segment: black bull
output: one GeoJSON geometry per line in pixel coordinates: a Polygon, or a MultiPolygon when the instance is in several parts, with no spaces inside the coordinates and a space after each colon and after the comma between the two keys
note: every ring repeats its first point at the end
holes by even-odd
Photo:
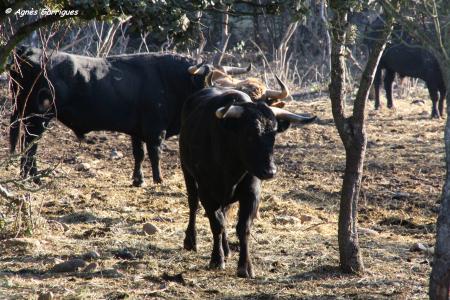
{"type": "Polygon", "coordinates": [[[432,103],[432,110],[431,114],[434,119],[443,116],[444,110],[444,104],[446,93],[446,88],[441,70],[438,62],[434,55],[426,49],[416,46],[411,46],[400,44],[389,45],[384,51],[379,63],[376,73],[374,82],[375,96],[375,107],[377,110],[380,106],[379,90],[381,83],[381,76],[382,69],[385,69],[384,86],[386,92],[387,106],[391,109],[394,105],[392,95],[392,87],[396,72],[402,77],[407,76],[424,80],[428,89],[432,103]]]}
{"type": "Polygon", "coordinates": [[[252,223],[258,208],[260,197],[260,180],[272,178],[276,172],[273,151],[276,133],[286,130],[291,122],[302,124],[311,123],[315,118],[296,115],[279,108],[267,106],[263,101],[252,102],[248,95],[236,90],[212,88],[203,90],[191,96],[185,103],[182,113],[182,123],[180,135],[180,159],[187,190],[190,214],[183,247],[188,250],[196,250],[196,217],[200,201],[205,209],[213,236],[213,249],[210,262],[211,268],[224,268],[226,258],[230,253],[225,227],[226,221],[226,211],[231,203],[239,201],[239,215],[236,229],[239,243],[238,277],[254,277],[249,251],[248,240],[252,223]]]}
{"type": "Polygon", "coordinates": [[[88,132],[101,130],[122,132],[131,135],[133,152],[135,163],[133,175],[133,185],[139,186],[144,182],[141,167],[144,156],[143,142],[145,142],[151,163],[154,182],[158,183],[162,181],[159,164],[162,143],[164,139],[179,133],[181,108],[185,99],[191,94],[205,87],[205,77],[210,71],[210,66],[202,73],[193,75],[188,72],[188,68],[196,64],[194,60],[177,54],[145,54],[114,56],[106,58],[94,58],[74,55],[61,52],[49,53],[49,58],[45,60],[42,50],[33,48],[18,48],[18,61],[10,73],[13,80],[12,91],[17,100],[11,117],[10,138],[11,151],[15,150],[20,134],[20,122],[23,122],[25,129],[23,147],[27,150],[21,162],[21,176],[35,176],[37,172],[35,155],[38,145],[32,141],[42,134],[50,120],[55,117],[81,138],[88,132]]]}
{"type": "MultiPolygon", "coordinates": [[[[374,81],[375,99],[375,109],[379,109],[381,105],[380,100],[380,88],[382,80],[382,70],[385,69],[384,84],[388,108],[392,108],[394,105],[392,94],[392,88],[396,73],[401,77],[406,77],[420,78],[426,83],[432,103],[432,117],[436,118],[443,116],[446,93],[446,88],[441,69],[437,60],[433,53],[427,50],[423,45],[414,40],[412,36],[407,33],[399,26],[395,26],[392,35],[391,41],[386,47],[381,57],[376,73],[374,81]]],[[[384,27],[384,21],[378,18],[369,24],[366,30],[364,42],[368,47],[371,50],[375,41],[380,38],[384,27]]],[[[431,31],[430,34],[436,34],[431,31]]]]}

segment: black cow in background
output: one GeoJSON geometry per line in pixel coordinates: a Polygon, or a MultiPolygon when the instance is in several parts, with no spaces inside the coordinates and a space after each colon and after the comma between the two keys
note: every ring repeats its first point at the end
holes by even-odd
{"type": "MultiPolygon", "coordinates": [[[[143,143],[146,143],[148,153],[151,163],[154,183],[162,182],[159,163],[162,143],[164,139],[179,133],[180,127],[180,116],[183,103],[191,94],[205,87],[206,77],[212,70],[212,66],[204,65],[200,68],[193,59],[176,54],[143,54],[112,56],[105,58],[95,58],[49,51],[45,55],[41,49],[21,47],[16,50],[18,63],[12,67],[10,74],[13,80],[12,91],[16,100],[11,118],[10,137],[11,150],[14,151],[19,138],[21,120],[25,127],[23,148],[28,149],[21,162],[21,172],[23,176],[35,176],[37,172],[35,154],[37,150],[37,144],[31,144],[35,138],[42,134],[50,120],[55,117],[74,132],[81,139],[87,132],[102,130],[122,132],[131,135],[134,159],[133,186],[140,186],[144,182],[141,167],[144,157],[143,143]],[[41,64],[45,65],[44,71],[41,64]]],[[[233,68],[231,73],[247,72],[244,68],[233,68]]]]}
{"type": "MultiPolygon", "coordinates": [[[[444,110],[444,104],[446,93],[446,88],[442,73],[438,62],[436,58],[433,54],[418,43],[414,41],[412,37],[403,31],[400,26],[395,26],[393,32],[391,41],[386,47],[382,55],[376,72],[374,81],[375,99],[375,109],[379,109],[381,105],[380,100],[380,89],[382,78],[382,70],[385,70],[384,81],[384,86],[386,94],[388,108],[393,108],[392,87],[396,73],[401,77],[408,77],[419,78],[425,81],[427,87],[432,101],[432,108],[431,117],[436,118],[443,116],[444,110]]],[[[371,30],[365,40],[370,50],[373,42],[380,34],[380,30],[383,26],[383,21],[378,18],[368,26],[371,30]]]]}
{"type": "Polygon", "coordinates": [[[384,87],[386,92],[387,104],[388,108],[392,108],[394,105],[392,97],[392,87],[396,72],[401,77],[408,77],[419,78],[425,81],[432,103],[432,108],[431,117],[436,118],[443,116],[444,110],[444,104],[446,93],[446,88],[438,61],[431,52],[421,47],[402,44],[393,44],[387,46],[382,55],[376,72],[374,81],[375,97],[375,109],[379,109],[380,105],[379,89],[381,84],[382,70],[385,69],[384,82],[384,87]]]}
{"type": "Polygon", "coordinates": [[[236,229],[240,245],[240,252],[237,275],[241,277],[253,277],[254,273],[249,255],[248,240],[251,226],[259,205],[261,180],[273,178],[276,172],[273,156],[273,150],[276,133],[286,130],[291,122],[306,123],[313,121],[316,117],[305,117],[290,113],[282,109],[268,106],[263,101],[251,102],[249,95],[236,90],[208,88],[194,94],[185,103],[182,113],[182,121],[179,144],[181,164],[187,189],[190,214],[183,247],[188,250],[196,250],[196,215],[200,200],[209,219],[214,241],[210,264],[211,268],[225,268],[225,258],[230,254],[225,227],[225,217],[228,206],[234,202],[239,201],[239,215],[236,229]]]}

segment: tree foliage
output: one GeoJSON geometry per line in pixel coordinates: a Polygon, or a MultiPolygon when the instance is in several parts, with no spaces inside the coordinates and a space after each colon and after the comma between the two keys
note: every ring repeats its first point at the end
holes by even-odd
{"type": "MultiPolygon", "coordinates": [[[[33,31],[44,26],[67,19],[74,18],[84,20],[110,20],[118,18],[127,18],[132,26],[140,31],[152,32],[152,36],[163,38],[169,37],[180,40],[187,38],[198,30],[198,12],[207,11],[220,11],[224,4],[233,5],[233,10],[229,12],[234,15],[244,15],[252,13],[262,13],[275,14],[280,13],[281,4],[291,3],[291,1],[259,1],[255,0],[243,1],[221,1],[199,0],[191,1],[169,0],[98,0],[94,1],[76,0],[49,0],[39,1],[7,0],[0,2],[0,21],[2,30],[0,40],[0,71],[2,71],[7,56],[16,45],[33,31]],[[7,33],[8,24],[14,25],[13,32],[7,33]],[[75,11],[75,14],[65,14],[69,11],[75,11]]],[[[300,6],[296,6],[300,14],[300,6]]]]}

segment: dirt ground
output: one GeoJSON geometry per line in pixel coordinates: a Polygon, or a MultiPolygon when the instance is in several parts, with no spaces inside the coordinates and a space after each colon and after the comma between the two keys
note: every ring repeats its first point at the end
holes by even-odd
{"type": "MultiPolygon", "coordinates": [[[[443,131],[444,120],[430,120],[431,104],[425,89],[418,89],[405,98],[397,100],[395,112],[385,108],[376,113],[371,102],[368,111],[368,132],[369,138],[359,210],[360,239],[366,271],[363,275],[346,275],[338,270],[337,219],[339,204],[339,194],[344,166],[344,150],[332,120],[329,99],[325,97],[289,102],[288,107],[291,111],[316,113],[321,121],[302,128],[294,126],[277,137],[276,158],[279,171],[275,179],[263,183],[263,193],[259,219],[254,223],[250,247],[256,274],[254,279],[236,278],[238,244],[235,232],[235,214],[230,218],[228,230],[233,252],[223,272],[207,269],[213,239],[206,218],[200,210],[198,221],[198,252],[186,252],[182,246],[188,215],[187,198],[179,163],[177,137],[167,141],[162,161],[164,184],[153,185],[148,158],[143,165],[147,185],[142,188],[131,187],[132,158],[130,141],[126,135],[102,132],[89,134],[87,142],[80,144],[66,127],[55,122],[40,143],[38,161],[41,168],[58,165],[52,179],[44,179],[44,188],[32,195],[34,228],[32,234],[14,242],[0,241],[0,299],[37,299],[39,293],[50,291],[59,299],[274,299],[345,299],[422,299],[427,297],[431,258],[430,253],[409,251],[412,245],[419,242],[427,246],[433,245],[436,219],[444,173],[443,131]],[[58,262],[81,257],[89,251],[97,251],[100,256],[93,260],[97,263],[95,270],[58,273],[49,271],[58,262]],[[155,235],[143,235],[142,228],[145,223],[156,225],[160,229],[155,235]],[[112,158],[111,150],[121,153],[112,158]]],[[[0,178],[17,177],[18,167],[0,168],[0,178]]],[[[2,131],[0,141],[0,158],[7,155],[7,135],[2,131]]],[[[4,200],[0,199],[0,212],[6,215],[7,223],[14,220],[12,213],[5,210],[4,200]]],[[[3,129],[7,118],[2,117],[3,129]]]]}

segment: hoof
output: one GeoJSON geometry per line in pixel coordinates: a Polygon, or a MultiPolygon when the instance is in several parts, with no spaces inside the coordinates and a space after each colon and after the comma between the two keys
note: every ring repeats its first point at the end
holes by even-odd
{"type": "Polygon", "coordinates": [[[42,182],[40,178],[38,177],[36,177],[32,179],[33,183],[40,186],[41,184],[42,186],[42,182]]]}
{"type": "Polygon", "coordinates": [[[140,180],[134,179],[132,183],[132,186],[136,187],[140,187],[144,186],[144,180],[140,180]]]}
{"type": "Polygon", "coordinates": [[[247,268],[245,267],[238,267],[237,274],[238,277],[243,278],[254,278],[255,276],[251,266],[250,264],[247,268]]]}
{"type": "Polygon", "coordinates": [[[432,114],[431,117],[431,119],[440,119],[440,115],[438,114],[432,114]]]}
{"type": "Polygon", "coordinates": [[[163,183],[163,179],[160,177],[156,178],[153,178],[154,185],[155,184],[162,184],[163,183]]]}
{"type": "Polygon", "coordinates": [[[209,266],[210,269],[220,270],[224,270],[225,268],[225,262],[223,261],[215,261],[211,260],[209,266]]]}
{"type": "Polygon", "coordinates": [[[194,241],[190,238],[186,236],[184,240],[184,249],[188,251],[197,251],[197,246],[195,241],[194,241]]]}

